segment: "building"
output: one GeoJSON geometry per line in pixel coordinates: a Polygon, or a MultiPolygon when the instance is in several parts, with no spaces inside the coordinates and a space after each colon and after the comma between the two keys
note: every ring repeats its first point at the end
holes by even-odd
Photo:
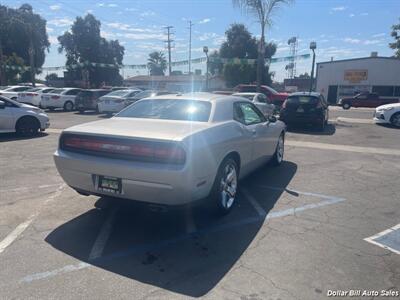
{"type": "MultiPolygon", "coordinates": [[[[180,92],[201,91],[205,91],[206,81],[206,76],[202,75],[176,75],[172,76],[136,76],[128,78],[124,80],[124,85],[129,86],[133,86],[144,89],[153,89],[175,91],[180,92]]],[[[221,77],[217,76],[209,77],[209,90],[215,90],[224,89],[226,86],[224,81],[221,77]]]]}
{"type": "Polygon", "coordinates": [[[400,97],[400,59],[389,57],[379,57],[375,51],[368,57],[333,61],[317,63],[316,82],[316,91],[322,93],[327,99],[329,103],[336,103],[339,98],[346,96],[352,96],[363,91],[375,92],[381,96],[386,97],[400,97]]]}
{"type": "Polygon", "coordinates": [[[284,90],[287,92],[294,92],[309,91],[310,89],[311,83],[311,79],[310,77],[306,78],[294,77],[296,78],[290,78],[284,79],[284,90]]]}

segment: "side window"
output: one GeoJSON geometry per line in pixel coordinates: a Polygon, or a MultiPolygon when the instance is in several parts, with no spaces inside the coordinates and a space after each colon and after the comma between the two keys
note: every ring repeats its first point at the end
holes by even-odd
{"type": "Polygon", "coordinates": [[[66,92],[65,95],[76,95],[81,91],[79,90],[70,90],[66,92]]]}
{"type": "Polygon", "coordinates": [[[260,94],[259,96],[258,94],[257,100],[258,98],[258,102],[265,103],[267,103],[267,98],[264,94],[260,94]]]}
{"type": "Polygon", "coordinates": [[[246,125],[248,125],[260,123],[265,121],[265,119],[263,116],[253,104],[249,103],[235,103],[234,112],[234,119],[246,125]]]}

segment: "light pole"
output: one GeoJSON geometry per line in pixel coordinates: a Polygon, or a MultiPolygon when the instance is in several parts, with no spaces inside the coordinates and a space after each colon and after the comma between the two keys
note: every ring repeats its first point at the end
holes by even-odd
{"type": "Polygon", "coordinates": [[[203,51],[205,54],[207,59],[206,60],[206,91],[208,91],[209,87],[209,61],[208,50],[209,50],[207,46],[205,46],[203,47],[203,51]]]}
{"type": "Polygon", "coordinates": [[[314,69],[315,61],[315,50],[317,47],[316,42],[314,41],[310,43],[310,48],[313,52],[312,68],[311,73],[310,91],[310,93],[312,92],[313,88],[314,69]]]}

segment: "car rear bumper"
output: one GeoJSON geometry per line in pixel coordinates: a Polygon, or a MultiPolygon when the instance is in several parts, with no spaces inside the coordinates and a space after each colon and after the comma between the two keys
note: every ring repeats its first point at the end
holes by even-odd
{"type": "Polygon", "coordinates": [[[137,162],[99,157],[76,153],[69,152],[61,150],[57,150],[54,155],[55,164],[61,176],[68,185],[81,192],[89,194],[100,195],[122,198],[144,202],[163,205],[180,205],[187,204],[206,197],[210,193],[212,182],[198,186],[199,180],[187,166],[180,167],[141,162],[137,162]],[[108,176],[121,179],[122,185],[122,189],[121,194],[99,190],[97,184],[96,179],[98,175],[108,176]]]}
{"type": "Polygon", "coordinates": [[[296,123],[300,124],[305,123],[313,123],[317,124],[321,123],[324,119],[324,116],[322,115],[289,115],[281,114],[280,117],[281,120],[288,124],[289,123],[296,123]]]}

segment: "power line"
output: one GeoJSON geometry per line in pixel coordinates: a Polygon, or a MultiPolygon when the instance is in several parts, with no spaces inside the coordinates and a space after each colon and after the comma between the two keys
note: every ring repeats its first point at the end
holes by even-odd
{"type": "Polygon", "coordinates": [[[171,42],[173,42],[173,40],[171,38],[171,28],[172,30],[173,26],[166,26],[165,29],[167,29],[167,37],[168,37],[166,42],[167,42],[168,55],[169,67],[169,75],[171,75],[171,42]]]}

